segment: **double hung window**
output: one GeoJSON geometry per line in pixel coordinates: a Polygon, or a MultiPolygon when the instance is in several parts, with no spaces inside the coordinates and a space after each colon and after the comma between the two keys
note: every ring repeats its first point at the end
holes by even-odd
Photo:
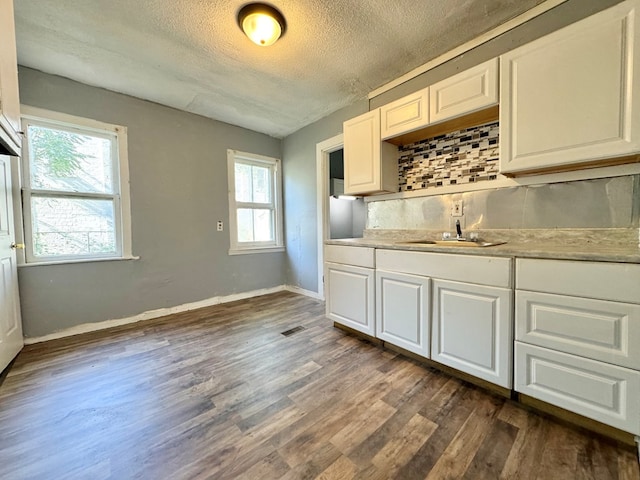
{"type": "Polygon", "coordinates": [[[283,251],[282,230],[280,163],[279,159],[232,150],[228,150],[228,162],[231,254],[283,251]]]}
{"type": "Polygon", "coordinates": [[[26,248],[25,263],[39,263],[107,259],[130,257],[128,175],[126,152],[126,128],[57,113],[23,107],[23,127],[25,134],[22,164],[23,180],[23,225],[26,248]]]}

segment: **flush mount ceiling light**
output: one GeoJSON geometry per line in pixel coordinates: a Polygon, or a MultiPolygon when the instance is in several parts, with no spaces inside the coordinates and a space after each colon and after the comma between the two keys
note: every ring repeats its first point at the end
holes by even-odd
{"type": "Polygon", "coordinates": [[[261,46],[268,46],[273,44],[284,34],[286,27],[286,23],[282,14],[276,9],[269,5],[261,3],[251,3],[242,7],[238,13],[238,23],[240,27],[251,41],[261,46]]]}

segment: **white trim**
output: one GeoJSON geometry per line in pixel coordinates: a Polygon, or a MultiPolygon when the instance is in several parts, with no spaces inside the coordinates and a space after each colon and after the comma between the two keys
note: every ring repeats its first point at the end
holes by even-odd
{"type": "Polygon", "coordinates": [[[386,92],[406,82],[475,48],[519,26],[567,1],[568,0],[546,0],[546,1],[534,7],[520,15],[477,37],[459,46],[414,69],[390,82],[372,91],[368,96],[369,100],[386,92]]]}
{"type": "Polygon", "coordinates": [[[17,264],[18,269],[27,268],[44,266],[55,265],[70,264],[83,263],[104,262],[117,261],[125,261],[138,260],[142,257],[138,256],[129,256],[125,257],[112,257],[90,258],[85,258],[79,259],[41,262],[33,263],[29,263],[17,264]]]}
{"type": "Polygon", "coordinates": [[[317,214],[317,237],[318,279],[318,299],[324,299],[324,242],[328,238],[327,234],[329,230],[328,205],[329,191],[329,154],[342,148],[344,144],[344,135],[340,134],[316,144],[316,174],[317,206],[316,210],[317,214]]]}
{"type": "Polygon", "coordinates": [[[273,157],[227,149],[227,164],[229,215],[229,230],[230,242],[229,255],[233,255],[249,253],[264,253],[284,251],[283,228],[282,189],[281,159],[273,157]],[[268,168],[271,175],[271,202],[267,204],[246,202],[237,202],[235,192],[235,168],[236,162],[268,168]],[[237,213],[238,208],[269,208],[273,213],[273,221],[274,237],[273,241],[255,242],[238,242],[237,213]]]}
{"type": "Polygon", "coordinates": [[[401,199],[421,197],[486,190],[533,185],[596,179],[640,174],[640,163],[586,169],[567,172],[533,175],[511,178],[500,175],[496,180],[431,188],[405,192],[364,197],[365,202],[401,199]]]}
{"type": "MultiPolygon", "coordinates": [[[[46,335],[38,337],[26,337],[23,342],[28,345],[71,336],[144,321],[178,313],[181,313],[202,308],[235,301],[256,297],[288,290],[288,287],[282,286],[263,289],[224,296],[219,296],[195,302],[185,304],[177,306],[147,311],[134,316],[78,325],[46,335]]],[[[296,291],[293,293],[302,293],[302,289],[300,292],[296,291]]]]}
{"type": "Polygon", "coordinates": [[[323,301],[325,299],[319,293],[308,290],[295,286],[289,285],[285,285],[283,290],[297,294],[306,296],[314,299],[323,301]]]}

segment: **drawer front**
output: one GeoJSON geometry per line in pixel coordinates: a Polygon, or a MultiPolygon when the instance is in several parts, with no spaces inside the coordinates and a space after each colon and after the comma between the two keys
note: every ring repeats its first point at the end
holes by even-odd
{"type": "Polygon", "coordinates": [[[640,305],[613,302],[524,291],[516,291],[516,339],[523,342],[574,354],[633,369],[640,370],[640,322],[640,305]]]}
{"type": "Polygon", "coordinates": [[[607,300],[640,304],[640,264],[594,262],[524,259],[518,259],[516,265],[516,285],[517,289],[607,300]]]}
{"type": "Polygon", "coordinates": [[[515,389],[519,392],[634,434],[640,434],[640,373],[632,370],[547,349],[515,342],[515,389]]]}
{"type": "Polygon", "coordinates": [[[511,259],[494,257],[469,255],[446,254],[423,252],[415,252],[399,250],[387,250],[377,249],[376,254],[376,267],[384,270],[432,277],[441,279],[507,288],[511,288],[512,284],[511,277],[511,259]]]}
{"type": "Polygon", "coordinates": [[[325,280],[327,289],[326,308],[326,316],[336,322],[375,337],[375,316],[374,312],[375,300],[374,270],[366,268],[327,263],[325,263],[325,280]]]}
{"type": "Polygon", "coordinates": [[[375,249],[368,247],[334,245],[333,245],[325,245],[325,261],[368,268],[375,268],[375,249]]]}

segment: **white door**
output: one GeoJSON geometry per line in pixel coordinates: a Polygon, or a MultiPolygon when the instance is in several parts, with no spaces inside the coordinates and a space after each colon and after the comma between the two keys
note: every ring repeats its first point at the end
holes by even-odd
{"type": "Polygon", "coordinates": [[[0,288],[0,371],[4,370],[23,347],[23,338],[19,302],[15,247],[15,237],[13,217],[11,179],[11,158],[0,154],[0,288]]]}
{"type": "Polygon", "coordinates": [[[348,265],[344,265],[327,262],[325,266],[326,298],[326,316],[338,323],[371,336],[375,336],[374,297],[375,293],[374,286],[374,269],[348,265]]]}

